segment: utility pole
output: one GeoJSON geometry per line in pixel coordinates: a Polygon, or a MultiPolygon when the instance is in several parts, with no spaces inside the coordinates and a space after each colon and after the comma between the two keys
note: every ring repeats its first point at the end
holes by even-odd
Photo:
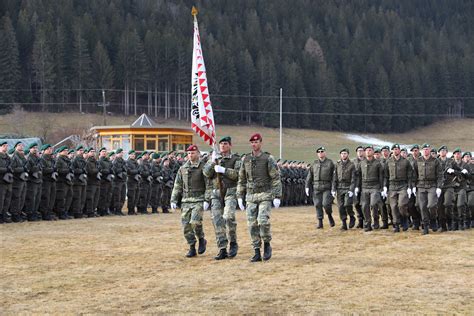
{"type": "Polygon", "coordinates": [[[101,107],[103,107],[103,123],[105,127],[107,125],[106,120],[106,109],[109,105],[109,102],[105,102],[105,90],[102,90],[102,95],[103,101],[101,105],[99,102],[98,106],[101,107]]]}

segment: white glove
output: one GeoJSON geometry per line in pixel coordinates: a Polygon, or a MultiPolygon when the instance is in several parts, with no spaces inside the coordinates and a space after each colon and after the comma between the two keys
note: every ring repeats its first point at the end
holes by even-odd
{"type": "Polygon", "coordinates": [[[348,194],[349,198],[352,198],[354,194],[352,191],[348,191],[348,194]]]}
{"type": "Polygon", "coordinates": [[[461,172],[464,174],[468,174],[468,170],[467,169],[463,169],[461,172]]]}
{"type": "Polygon", "coordinates": [[[206,201],[204,201],[203,204],[203,210],[206,211],[209,209],[209,203],[206,201]]]}
{"type": "Polygon", "coordinates": [[[215,165],[214,168],[215,172],[219,173],[223,173],[221,174],[225,173],[226,168],[219,165],[215,165]]]}
{"type": "Polygon", "coordinates": [[[385,198],[383,199],[387,198],[387,193],[384,191],[382,191],[381,194],[382,198],[385,198]]]}
{"type": "Polygon", "coordinates": [[[305,188],[306,197],[307,195],[309,198],[309,188],[305,188]]]}
{"type": "Polygon", "coordinates": [[[357,186],[354,191],[355,196],[357,197],[359,192],[359,188],[357,186]]]}
{"type": "Polygon", "coordinates": [[[211,157],[212,162],[215,162],[217,158],[217,153],[214,151],[213,150],[211,157]]]}
{"type": "Polygon", "coordinates": [[[171,201],[170,207],[171,205],[171,209],[176,210],[177,206],[177,204],[172,202],[171,201]]]}
{"type": "Polygon", "coordinates": [[[438,198],[441,196],[442,190],[439,188],[436,189],[436,194],[438,198]]]}
{"type": "Polygon", "coordinates": [[[336,192],[335,191],[331,191],[331,194],[334,199],[336,196],[336,192]]]}
{"type": "Polygon", "coordinates": [[[411,198],[412,193],[412,189],[411,188],[407,188],[407,193],[409,198],[411,198]]]}
{"type": "Polygon", "coordinates": [[[245,209],[243,202],[243,199],[239,198],[238,200],[238,204],[241,211],[244,211],[245,209]]]}
{"type": "Polygon", "coordinates": [[[416,197],[416,193],[417,189],[416,187],[413,187],[412,190],[413,195],[416,197]]]}
{"type": "Polygon", "coordinates": [[[447,171],[448,174],[450,174],[454,173],[454,169],[450,168],[448,168],[447,171]]]}
{"type": "Polygon", "coordinates": [[[279,198],[275,198],[274,200],[273,198],[273,204],[275,208],[279,208],[281,202],[279,198]]]}

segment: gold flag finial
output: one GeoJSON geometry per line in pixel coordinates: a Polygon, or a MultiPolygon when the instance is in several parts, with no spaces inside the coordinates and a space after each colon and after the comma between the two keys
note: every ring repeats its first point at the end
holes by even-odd
{"type": "Polygon", "coordinates": [[[195,18],[198,13],[198,10],[194,5],[192,8],[192,14],[195,18]]]}

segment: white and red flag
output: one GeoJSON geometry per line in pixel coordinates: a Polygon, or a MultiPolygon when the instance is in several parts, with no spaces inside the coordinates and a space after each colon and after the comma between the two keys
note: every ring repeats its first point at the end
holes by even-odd
{"type": "Polygon", "coordinates": [[[197,10],[194,6],[192,12],[194,19],[194,31],[193,50],[192,73],[192,84],[191,111],[192,129],[207,143],[211,146],[215,146],[216,140],[215,125],[208,87],[206,74],[206,70],[202,51],[197,18],[197,10]]]}

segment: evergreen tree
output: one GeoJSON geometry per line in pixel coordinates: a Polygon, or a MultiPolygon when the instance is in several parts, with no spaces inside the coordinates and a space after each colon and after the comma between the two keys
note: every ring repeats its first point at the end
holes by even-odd
{"type": "Polygon", "coordinates": [[[18,46],[13,26],[9,17],[6,16],[1,19],[0,40],[0,44],[2,48],[0,51],[0,89],[5,91],[0,92],[0,103],[13,103],[17,98],[21,73],[20,74],[19,55],[18,46]]]}

